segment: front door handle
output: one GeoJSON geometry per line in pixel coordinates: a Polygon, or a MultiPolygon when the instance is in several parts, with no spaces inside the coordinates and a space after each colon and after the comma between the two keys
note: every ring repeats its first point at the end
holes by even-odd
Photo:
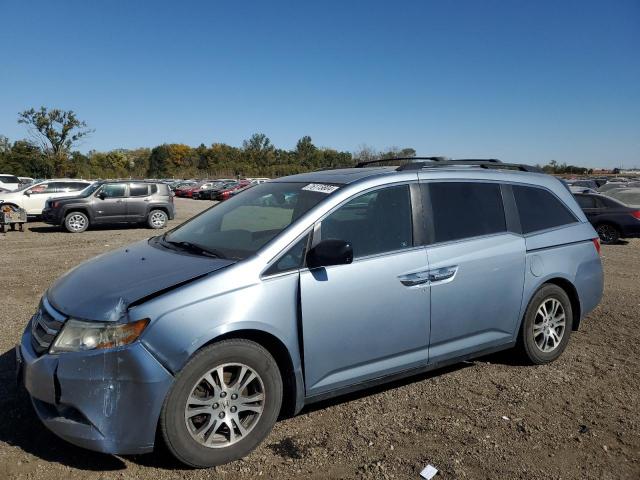
{"type": "Polygon", "coordinates": [[[409,287],[425,284],[429,282],[430,280],[428,271],[423,271],[399,276],[398,278],[403,285],[409,287]]]}

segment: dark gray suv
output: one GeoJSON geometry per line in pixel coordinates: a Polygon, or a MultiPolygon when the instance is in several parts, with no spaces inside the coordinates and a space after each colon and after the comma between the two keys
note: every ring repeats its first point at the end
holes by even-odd
{"type": "Polygon", "coordinates": [[[165,227],[168,221],[174,218],[175,214],[173,195],[166,184],[140,181],[115,181],[113,182],[99,182],[88,187],[77,196],[69,198],[53,198],[47,201],[42,214],[43,221],[49,224],[63,226],[68,232],[77,233],[85,231],[90,225],[99,224],[130,223],[146,223],[150,228],[157,229],[165,227]]]}

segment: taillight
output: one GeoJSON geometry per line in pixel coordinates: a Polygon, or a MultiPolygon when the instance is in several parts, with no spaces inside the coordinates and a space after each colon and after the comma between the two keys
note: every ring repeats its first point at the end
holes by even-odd
{"type": "Polygon", "coordinates": [[[592,240],[596,250],[599,256],[601,253],[601,247],[600,243],[599,238],[593,238],[592,240]]]}
{"type": "Polygon", "coordinates": [[[636,210],[636,211],[631,212],[631,215],[637,219],[640,220],[640,210],[636,210]]]}

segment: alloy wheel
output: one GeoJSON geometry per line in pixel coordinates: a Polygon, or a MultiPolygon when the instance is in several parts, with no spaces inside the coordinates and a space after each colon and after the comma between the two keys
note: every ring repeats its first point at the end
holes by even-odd
{"type": "Polygon", "coordinates": [[[255,371],[246,365],[239,363],[230,363],[218,366],[205,374],[195,383],[185,405],[184,414],[187,429],[193,439],[202,445],[211,448],[227,447],[245,438],[257,424],[263,412],[265,403],[265,391],[263,381],[255,371]]]}
{"type": "Polygon", "coordinates": [[[86,218],[83,216],[78,214],[74,214],[69,217],[67,224],[71,230],[76,231],[83,230],[86,226],[86,218]]]}
{"type": "Polygon", "coordinates": [[[156,227],[162,227],[166,223],[165,214],[162,212],[154,212],[151,216],[151,223],[156,227]]]}
{"type": "Polygon", "coordinates": [[[615,228],[606,224],[598,226],[597,231],[598,234],[603,243],[612,243],[616,241],[618,236],[615,228]]]}
{"type": "Polygon", "coordinates": [[[560,345],[565,331],[566,323],[565,311],[560,301],[552,297],[544,300],[540,305],[536,313],[533,325],[533,333],[534,341],[539,350],[546,353],[553,351],[560,345]]]}

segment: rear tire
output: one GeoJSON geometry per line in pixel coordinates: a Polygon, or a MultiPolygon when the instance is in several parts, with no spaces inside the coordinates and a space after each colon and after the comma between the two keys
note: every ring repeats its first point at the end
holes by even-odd
{"type": "Polygon", "coordinates": [[[147,224],[150,228],[155,229],[160,229],[166,227],[168,221],[168,217],[166,213],[162,210],[155,209],[150,211],[147,220],[147,224]]]}
{"type": "Polygon", "coordinates": [[[64,226],[67,231],[71,233],[80,233],[85,231],[89,226],[89,220],[86,214],[82,212],[75,211],[67,214],[64,222],[64,226]]]}
{"type": "Polygon", "coordinates": [[[600,241],[604,244],[609,244],[607,245],[618,243],[620,236],[620,231],[616,227],[608,223],[604,223],[597,226],[596,230],[600,238],[600,241]]]}
{"type": "Polygon", "coordinates": [[[259,445],[269,434],[279,414],[282,402],[283,390],[282,379],[276,362],[267,350],[257,343],[242,339],[231,339],[219,342],[203,349],[192,358],[177,376],[163,406],[160,418],[160,429],[167,448],[180,462],[193,467],[204,468],[224,464],[244,457],[259,445]],[[224,380],[220,382],[220,371],[224,380]]]}
{"type": "Polygon", "coordinates": [[[572,329],[573,314],[570,300],[566,292],[560,287],[554,284],[545,284],[536,292],[529,303],[523,319],[519,335],[517,348],[525,360],[538,365],[549,363],[557,359],[567,346],[572,329]]]}

